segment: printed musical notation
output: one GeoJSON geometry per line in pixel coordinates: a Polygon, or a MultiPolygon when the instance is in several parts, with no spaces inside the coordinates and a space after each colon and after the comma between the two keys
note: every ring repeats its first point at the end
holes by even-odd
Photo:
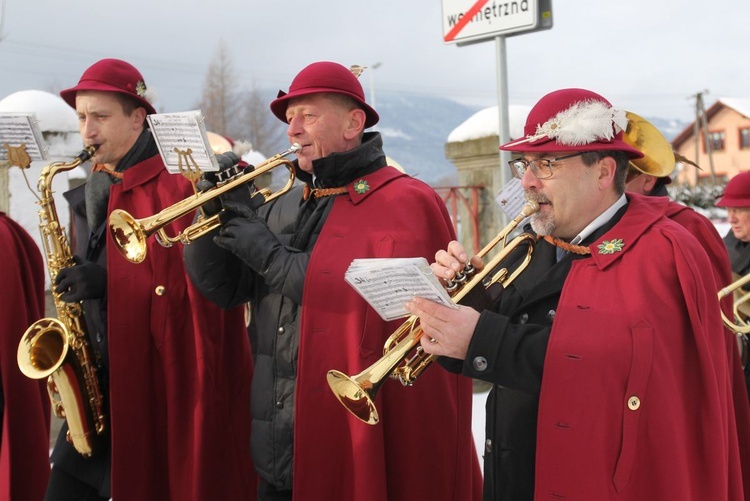
{"type": "MultiPolygon", "coordinates": [[[[521,184],[521,181],[515,178],[511,178],[503,187],[496,198],[496,202],[501,208],[508,218],[512,219],[518,215],[526,202],[523,188],[521,184]]],[[[519,228],[522,226],[520,223],[519,228]]]]}
{"type": "Polygon", "coordinates": [[[345,274],[345,279],[373,308],[384,320],[388,321],[410,315],[403,306],[414,297],[423,297],[447,306],[456,307],[449,295],[432,272],[427,260],[421,258],[357,259],[353,260],[345,274]]]}
{"type": "Polygon", "coordinates": [[[34,113],[17,113],[15,114],[0,114],[0,161],[5,162],[9,161],[8,155],[9,149],[23,147],[31,161],[47,159],[47,148],[45,144],[34,113]]]}
{"type": "Polygon", "coordinates": [[[162,158],[168,171],[172,173],[181,173],[187,164],[195,165],[203,172],[218,170],[218,163],[208,141],[201,111],[189,111],[177,113],[153,114],[148,116],[149,125],[158,147],[162,158]]]}

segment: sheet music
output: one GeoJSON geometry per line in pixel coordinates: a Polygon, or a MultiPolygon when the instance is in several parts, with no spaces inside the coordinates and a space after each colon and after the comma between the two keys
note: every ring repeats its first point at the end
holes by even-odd
{"type": "Polygon", "coordinates": [[[422,258],[402,258],[380,259],[354,259],[345,273],[345,279],[371,306],[385,321],[410,316],[403,305],[414,297],[422,297],[453,308],[457,307],[453,302],[447,292],[433,273],[426,259],[422,258]]]}
{"type": "Polygon", "coordinates": [[[34,113],[2,113],[0,116],[0,160],[4,161],[8,161],[8,151],[5,146],[6,144],[12,147],[18,147],[25,144],[25,151],[28,155],[31,161],[42,160],[47,160],[47,148],[34,113]]]}
{"type": "Polygon", "coordinates": [[[148,122],[167,170],[172,173],[181,173],[180,164],[184,168],[194,169],[191,159],[202,172],[216,171],[220,168],[208,140],[202,115],[199,110],[184,112],[147,115],[148,122]]]}
{"type": "MultiPolygon", "coordinates": [[[[520,180],[513,178],[503,186],[496,198],[496,202],[502,209],[508,218],[511,220],[518,216],[526,202],[522,185],[520,180]]],[[[524,222],[522,221],[518,226],[519,228],[523,226],[524,222]]]]}

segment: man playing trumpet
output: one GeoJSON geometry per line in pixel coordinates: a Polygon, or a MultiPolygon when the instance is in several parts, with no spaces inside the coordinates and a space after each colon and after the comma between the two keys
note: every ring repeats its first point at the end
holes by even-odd
{"type": "MultiPolygon", "coordinates": [[[[488,399],[485,456],[485,499],[522,501],[548,497],[586,500],[744,499],[750,490],[743,482],[740,449],[748,447],[747,397],[734,402],[728,345],[732,341],[723,330],[716,294],[717,288],[705,250],[687,230],[666,218],[667,198],[624,194],[629,160],[644,155],[621,139],[628,119],[600,95],[581,89],[563,89],[544,96],[530,111],[522,137],[500,147],[522,155],[509,163],[512,171],[521,181],[527,198],[540,204],[540,211],[531,216],[531,228],[539,237],[530,265],[488,310],[478,311],[464,305],[455,310],[416,298],[406,307],[419,317],[425,334],[421,343],[426,352],[458,359],[462,374],[494,383],[488,399]]],[[[460,243],[454,242],[436,254],[435,274],[449,280],[470,260],[460,243]]]]}
{"type": "Polygon", "coordinates": [[[256,210],[251,200],[236,200],[241,193],[225,196],[222,228],[211,238],[202,238],[185,248],[185,260],[193,282],[209,299],[226,308],[249,300],[252,305],[254,364],[251,447],[254,463],[260,479],[259,500],[320,499],[364,501],[428,499],[438,501],[479,499],[479,470],[471,434],[471,382],[441,370],[425,375],[417,386],[406,388],[394,383],[383,389],[376,400],[383,422],[374,428],[347,413],[327,387],[326,372],[334,366],[352,374],[370,365],[382,355],[384,343],[400,322],[384,322],[344,280],[345,271],[354,258],[428,257],[454,237],[453,227],[442,199],[425,184],[387,165],[380,133],[363,131],[379,122],[378,113],[365,102],[362,86],[350,70],[334,62],[316,62],[299,71],[287,92],[282,92],[271,104],[272,113],[287,125],[288,142],[300,144],[295,167],[302,184],[256,210]]]}

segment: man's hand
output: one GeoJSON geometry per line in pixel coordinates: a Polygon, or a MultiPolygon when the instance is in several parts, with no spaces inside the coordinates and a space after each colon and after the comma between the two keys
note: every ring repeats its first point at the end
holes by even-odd
{"type": "Polygon", "coordinates": [[[420,341],[423,349],[427,353],[461,359],[465,359],[480,313],[468,306],[460,306],[456,309],[445,306],[423,298],[414,298],[406,304],[406,308],[410,313],[419,317],[421,327],[424,333],[420,341]]]}
{"type": "Polygon", "coordinates": [[[74,258],[75,266],[61,269],[55,278],[55,292],[61,294],[60,299],[65,302],[76,302],[88,299],[99,299],[104,297],[106,293],[107,274],[105,269],[101,266],[93,262],[83,260],[76,256],[74,258]]]}
{"type": "Polygon", "coordinates": [[[457,241],[451,241],[448,246],[447,250],[439,250],[435,256],[435,261],[431,266],[434,274],[445,283],[445,281],[454,279],[457,273],[463,272],[468,262],[478,270],[480,270],[485,266],[480,257],[474,256],[469,260],[465,248],[457,241]]]}
{"type": "MultiPolygon", "coordinates": [[[[268,268],[272,260],[282,248],[282,245],[263,220],[259,218],[254,207],[232,201],[227,201],[224,205],[224,209],[220,214],[221,228],[214,238],[216,245],[225,249],[236,255],[251,268],[258,273],[263,274],[268,268]]],[[[263,199],[262,195],[258,194],[254,199],[263,199]]]]}
{"type": "MultiPolygon", "coordinates": [[[[246,163],[242,162],[239,156],[232,152],[228,152],[223,154],[217,154],[216,158],[221,169],[217,172],[208,172],[202,179],[198,181],[196,187],[200,192],[204,192],[216,187],[220,183],[224,182],[231,177],[240,174],[245,174],[254,170],[254,166],[246,163]]],[[[251,200],[256,192],[255,187],[253,182],[248,182],[237,186],[215,199],[209,201],[202,206],[203,213],[209,217],[218,213],[222,210],[224,202],[229,201],[233,201],[247,205],[252,204],[251,200]]]]}

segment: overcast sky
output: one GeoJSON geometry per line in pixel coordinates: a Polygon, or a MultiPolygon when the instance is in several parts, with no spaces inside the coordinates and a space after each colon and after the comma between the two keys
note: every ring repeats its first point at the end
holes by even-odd
{"type": "MultiPolygon", "coordinates": [[[[369,98],[371,81],[378,90],[427,93],[484,106],[497,104],[497,59],[494,39],[464,47],[443,43],[441,0],[129,0],[125,2],[78,0],[0,0],[4,8],[0,46],[0,99],[13,92],[28,89],[55,91],[75,85],[84,69],[103,56],[126,59],[141,70],[148,85],[157,91],[159,111],[186,111],[198,102],[206,71],[222,40],[227,45],[243,85],[286,90],[292,78],[303,66],[320,59],[367,66],[380,62],[381,67],[361,77],[369,98]]],[[[690,120],[694,117],[694,94],[707,90],[706,106],[721,97],[750,98],[750,66],[748,62],[750,3],[746,0],[552,0],[554,26],[551,30],[506,38],[509,103],[531,105],[547,92],[564,87],[585,87],[600,93],[615,104],[644,116],[690,120]]]]}

